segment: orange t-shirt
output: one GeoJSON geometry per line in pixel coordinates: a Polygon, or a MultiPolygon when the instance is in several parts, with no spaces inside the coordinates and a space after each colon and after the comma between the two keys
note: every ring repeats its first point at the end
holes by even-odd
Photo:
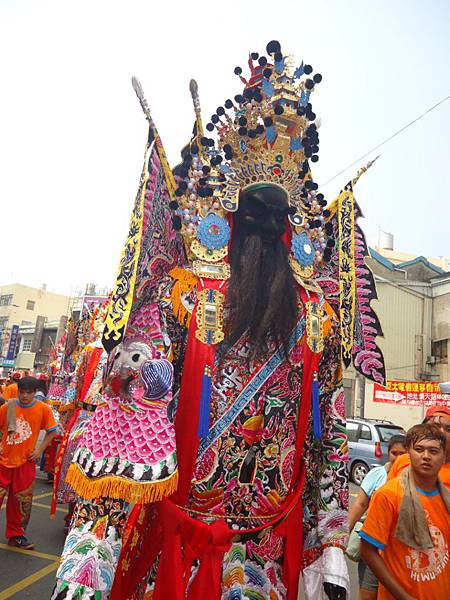
{"type": "Polygon", "coordinates": [[[3,397],[5,400],[9,400],[13,398],[18,398],[18,387],[17,383],[12,383],[4,387],[3,393],[3,397]]]}
{"type": "Polygon", "coordinates": [[[57,427],[51,408],[41,401],[35,400],[27,407],[22,406],[17,399],[16,404],[16,430],[11,443],[8,439],[7,426],[7,403],[0,407],[0,431],[2,434],[1,438],[0,457],[0,464],[8,468],[16,468],[22,465],[28,460],[28,456],[34,451],[40,431],[44,429],[48,432],[54,431],[57,427]]]}
{"type": "MultiPolygon", "coordinates": [[[[389,481],[399,476],[402,471],[408,466],[410,465],[410,458],[408,453],[399,456],[389,470],[387,480],[389,481]]],[[[445,486],[450,488],[450,462],[446,462],[441,468],[438,474],[439,478],[445,486]]]]}
{"type": "MultiPolygon", "coordinates": [[[[428,550],[417,550],[404,544],[394,537],[401,503],[403,496],[403,491],[399,477],[388,482],[374,494],[370,503],[367,516],[360,532],[361,538],[379,548],[387,568],[408,593],[417,600],[425,600],[450,598],[450,569],[449,560],[450,538],[450,516],[439,492],[425,492],[418,489],[418,495],[426,514],[434,547],[428,550]]],[[[377,600],[394,600],[393,596],[380,583],[377,600]]]]}

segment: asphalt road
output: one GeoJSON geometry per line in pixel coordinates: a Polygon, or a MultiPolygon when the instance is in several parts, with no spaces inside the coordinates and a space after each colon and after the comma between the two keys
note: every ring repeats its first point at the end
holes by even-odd
{"type": "MultiPolygon", "coordinates": [[[[27,536],[35,545],[35,550],[29,551],[12,548],[6,545],[6,541],[0,542],[0,600],[48,600],[54,585],[56,572],[65,537],[63,532],[65,507],[58,507],[56,517],[53,521],[49,517],[49,512],[52,486],[38,473],[36,483],[31,519],[27,531],[27,536]]],[[[349,568],[352,585],[352,598],[356,599],[358,586],[356,563],[349,561],[349,568]]],[[[0,512],[0,539],[4,539],[5,515],[5,501],[0,512]]],[[[350,490],[351,502],[356,495],[359,488],[351,483],[350,490]]]]}
{"type": "Polygon", "coordinates": [[[51,520],[49,514],[52,489],[52,485],[37,475],[31,518],[27,531],[27,536],[35,545],[35,550],[27,551],[7,546],[4,536],[6,500],[0,512],[0,575],[0,600],[6,600],[11,598],[15,600],[48,600],[55,581],[55,574],[58,564],[65,537],[63,531],[64,524],[63,517],[66,511],[63,507],[58,507],[55,520],[51,520]]]}

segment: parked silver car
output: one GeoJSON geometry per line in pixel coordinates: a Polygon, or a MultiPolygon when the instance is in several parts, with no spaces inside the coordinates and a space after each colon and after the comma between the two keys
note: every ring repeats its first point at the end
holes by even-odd
{"type": "Polygon", "coordinates": [[[402,427],[388,421],[353,417],[347,419],[347,431],[349,447],[349,460],[348,467],[351,479],[359,486],[366,475],[373,467],[384,465],[388,460],[388,453],[387,449],[390,438],[395,435],[404,435],[405,431],[402,427]]]}

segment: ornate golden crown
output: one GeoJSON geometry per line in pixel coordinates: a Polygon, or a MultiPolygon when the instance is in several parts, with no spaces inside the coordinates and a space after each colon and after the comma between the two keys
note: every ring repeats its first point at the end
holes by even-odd
{"type": "Polygon", "coordinates": [[[317,184],[312,181],[309,162],[317,162],[319,138],[316,118],[309,100],[315,85],[323,79],[319,73],[311,76],[312,66],[303,64],[295,68],[291,58],[282,54],[279,42],[273,41],[267,45],[268,58],[254,53],[249,56],[250,79],[244,79],[241,68],[236,66],[235,71],[244,85],[243,93],[225,101],[224,106],[219,106],[205,127],[208,132],[216,131],[217,141],[205,135],[201,119],[197,85],[191,81],[191,88],[197,119],[193,138],[183,153],[183,163],[174,169],[178,179],[176,198],[171,204],[174,226],[184,236],[188,250],[199,256],[196,250],[199,244],[208,247],[208,242],[214,245],[214,237],[209,237],[210,229],[205,232],[202,222],[207,216],[214,226],[212,214],[219,218],[238,209],[240,193],[251,185],[265,183],[283,188],[288,196],[291,209],[290,220],[296,234],[306,233],[312,245],[315,261],[321,260],[327,246],[325,238],[326,204],[322,194],[317,193],[317,184]]]}

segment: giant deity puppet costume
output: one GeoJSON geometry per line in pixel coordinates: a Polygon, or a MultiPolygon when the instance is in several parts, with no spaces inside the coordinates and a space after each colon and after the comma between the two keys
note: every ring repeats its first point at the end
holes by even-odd
{"type": "Polygon", "coordinates": [[[61,377],[57,377],[57,381],[52,388],[54,400],[58,394],[62,396],[58,408],[64,420],[64,431],[55,461],[53,492],[50,513],[54,518],[57,504],[68,504],[69,508],[68,513],[65,518],[66,528],[70,522],[77,497],[76,493],[66,481],[66,475],[84,428],[92,415],[98,404],[103,402],[102,389],[103,371],[107,361],[107,354],[101,343],[102,331],[109,304],[109,300],[90,310],[85,308],[80,320],[75,325],[71,324],[61,359],[61,368],[69,362],[68,358],[76,359],[69,378],[64,377],[66,385],[60,382],[61,377]]]}
{"type": "Polygon", "coordinates": [[[329,206],[313,180],[310,165],[318,160],[319,132],[309,96],[322,78],[303,63],[296,69],[275,40],[267,45],[267,57],[254,53],[249,57],[250,79],[236,69],[244,90],[218,108],[203,130],[196,82],[191,82],[196,118],[192,140],[182,151],[182,162],[172,173],[138,81],[133,82],[150,126],[144,165],[116,287],[105,324],[103,343],[109,354],[102,400],[82,437],[66,479],[83,500],[77,504],[52,598],[56,599],[169,600],[296,600],[301,573],[307,598],[320,598],[324,588],[329,599],[345,598],[348,581],[343,553],[347,538],[348,480],[342,368],[352,362],[358,371],[381,384],[384,380],[384,360],[374,340],[382,331],[369,302],[376,297],[373,277],[365,265],[366,243],[356,221],[361,214],[353,196],[354,178],[329,206]]]}

